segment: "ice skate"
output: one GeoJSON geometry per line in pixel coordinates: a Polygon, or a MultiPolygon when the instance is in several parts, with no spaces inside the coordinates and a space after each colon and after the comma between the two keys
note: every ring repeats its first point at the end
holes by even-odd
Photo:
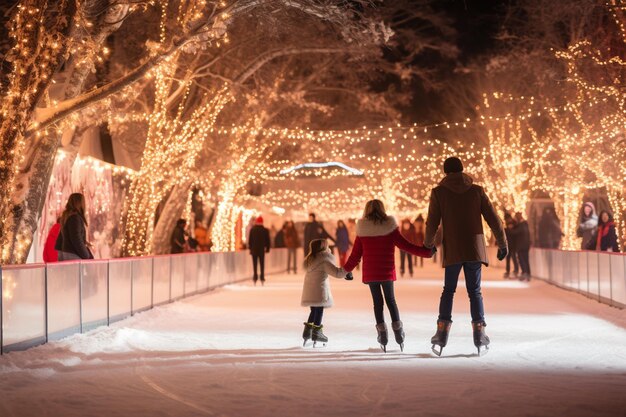
{"type": "Polygon", "coordinates": [[[478,357],[488,353],[489,348],[490,340],[485,331],[486,323],[482,322],[472,322],[473,334],[474,343],[477,349],[478,357]],[[482,347],[485,350],[481,350],[482,347]]]}
{"type": "Polygon", "coordinates": [[[327,336],[325,336],[322,330],[323,329],[323,325],[318,326],[314,325],[312,325],[312,333],[311,337],[313,341],[313,347],[316,347],[317,342],[323,343],[323,347],[324,345],[325,347],[328,340],[327,336]]]}
{"type": "Polygon", "coordinates": [[[402,352],[403,352],[405,335],[403,328],[403,325],[402,321],[394,321],[396,322],[392,322],[392,330],[393,330],[396,342],[398,343],[402,352]]]}
{"type": "Polygon", "coordinates": [[[503,275],[504,280],[505,279],[508,279],[510,276],[509,272],[505,272],[503,275]]]}
{"type": "Polygon", "coordinates": [[[431,338],[432,348],[433,353],[437,355],[437,356],[441,356],[443,348],[447,345],[450,330],[452,322],[451,320],[437,320],[437,330],[435,335],[431,338]],[[439,350],[435,349],[438,345],[439,350]]]}
{"type": "Polygon", "coordinates": [[[387,328],[385,323],[381,323],[376,325],[376,329],[378,333],[377,340],[380,345],[381,349],[386,353],[386,346],[388,342],[388,335],[387,328]]]}
{"type": "Polygon", "coordinates": [[[310,323],[304,322],[304,329],[302,334],[303,342],[303,347],[307,345],[305,344],[312,338],[313,324],[314,323],[310,323]]]}

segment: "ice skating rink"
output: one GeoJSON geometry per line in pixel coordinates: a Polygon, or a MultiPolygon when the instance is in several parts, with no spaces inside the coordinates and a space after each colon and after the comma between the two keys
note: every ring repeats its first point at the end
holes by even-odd
{"type": "Polygon", "coordinates": [[[265,287],[255,287],[248,283],[234,285],[140,314],[126,321],[23,352],[14,352],[0,358],[0,417],[51,416],[168,416],[360,416],[626,416],[626,311],[602,305],[593,300],[535,281],[528,284],[500,279],[502,269],[486,269],[483,290],[491,349],[485,357],[477,357],[472,343],[468,299],[460,282],[455,305],[451,337],[440,359],[431,354],[429,340],[434,332],[438,301],[442,283],[442,270],[427,260],[425,269],[418,268],[415,279],[400,279],[395,290],[407,336],[404,354],[392,340],[386,354],[378,348],[369,292],[356,275],[354,282],[332,279],[335,304],[324,316],[325,332],[331,341],[326,348],[302,348],[301,331],[307,312],[299,306],[302,275],[271,275],[265,287]]]}

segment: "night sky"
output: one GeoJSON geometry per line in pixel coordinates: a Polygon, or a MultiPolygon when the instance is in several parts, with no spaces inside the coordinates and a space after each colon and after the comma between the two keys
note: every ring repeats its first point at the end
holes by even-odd
{"type": "MultiPolygon", "coordinates": [[[[454,27],[457,32],[456,44],[459,49],[459,55],[455,61],[443,59],[435,54],[423,57],[416,65],[438,68],[439,79],[444,83],[444,90],[432,90],[424,88],[421,82],[413,82],[414,96],[410,107],[403,110],[405,117],[405,122],[422,123],[437,123],[459,115],[449,113],[446,101],[450,95],[446,94],[446,89],[452,89],[467,77],[459,69],[486,59],[497,51],[500,46],[494,38],[502,26],[506,2],[501,0],[441,0],[435,3],[435,9],[444,12],[454,20],[454,27]]],[[[471,117],[472,110],[468,108],[467,115],[471,117]]]]}

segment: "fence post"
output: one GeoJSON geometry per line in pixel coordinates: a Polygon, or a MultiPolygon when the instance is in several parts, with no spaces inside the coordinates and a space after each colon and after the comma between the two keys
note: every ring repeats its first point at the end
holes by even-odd
{"type": "Polygon", "coordinates": [[[200,292],[199,285],[199,281],[200,261],[200,253],[196,253],[195,258],[196,256],[196,294],[200,292]]]}
{"type": "Polygon", "coordinates": [[[612,261],[611,256],[613,255],[609,255],[609,287],[610,305],[614,305],[613,299],[612,288],[612,261]]]}
{"type": "Polygon", "coordinates": [[[3,312],[3,275],[2,268],[0,265],[0,355],[3,355],[3,317],[4,319],[3,312]]]}
{"type": "Polygon", "coordinates": [[[47,344],[49,341],[49,334],[48,315],[48,309],[49,311],[48,303],[48,266],[46,262],[44,269],[44,307],[45,329],[45,340],[47,344]]]}
{"type": "Polygon", "coordinates": [[[172,258],[173,257],[169,256],[169,291],[168,302],[171,302],[172,300],[172,258]]]}
{"type": "Polygon", "coordinates": [[[586,267],[587,271],[586,276],[586,292],[588,296],[590,292],[589,281],[589,251],[585,252],[586,260],[586,267]]]}
{"type": "Polygon", "coordinates": [[[154,257],[152,257],[151,260],[151,309],[154,308],[154,257]]]}
{"type": "Polygon", "coordinates": [[[83,332],[83,324],[82,303],[82,277],[83,265],[81,260],[79,263],[78,283],[79,287],[79,313],[80,331],[81,335],[83,332]]]}
{"type": "Polygon", "coordinates": [[[596,257],[597,261],[596,260],[597,267],[597,271],[598,289],[598,301],[601,302],[601,285],[600,266],[600,257],[599,253],[596,253],[596,257]]]}
{"type": "Polygon", "coordinates": [[[107,326],[110,326],[110,260],[107,260],[107,278],[106,282],[107,290],[107,326]]]}
{"type": "Polygon", "coordinates": [[[580,263],[579,256],[580,252],[576,252],[576,260],[577,280],[577,288],[579,292],[580,290],[580,263]]]}
{"type": "Polygon", "coordinates": [[[183,267],[183,293],[182,298],[185,298],[186,296],[186,269],[187,268],[183,267]]]}
{"type": "Polygon", "coordinates": [[[130,262],[131,266],[130,293],[130,310],[131,318],[134,314],[133,301],[134,281],[134,264],[132,260],[130,262]]]}

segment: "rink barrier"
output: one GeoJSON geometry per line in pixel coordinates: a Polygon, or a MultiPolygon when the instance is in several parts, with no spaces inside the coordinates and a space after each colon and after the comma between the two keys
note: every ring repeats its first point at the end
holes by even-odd
{"type": "MultiPolygon", "coordinates": [[[[0,354],[12,351],[23,350],[77,333],[83,333],[101,326],[106,326],[147,310],[226,285],[251,279],[253,272],[250,256],[247,251],[214,253],[206,252],[99,260],[85,260],[43,264],[11,265],[0,267],[0,354]]],[[[286,269],[287,249],[273,249],[266,257],[265,266],[267,274],[282,272],[286,269]]]]}
{"type": "Polygon", "coordinates": [[[609,252],[589,251],[569,251],[539,248],[532,248],[530,254],[531,277],[541,279],[556,286],[579,293],[605,304],[620,308],[626,308],[626,254],[609,252]]]}

